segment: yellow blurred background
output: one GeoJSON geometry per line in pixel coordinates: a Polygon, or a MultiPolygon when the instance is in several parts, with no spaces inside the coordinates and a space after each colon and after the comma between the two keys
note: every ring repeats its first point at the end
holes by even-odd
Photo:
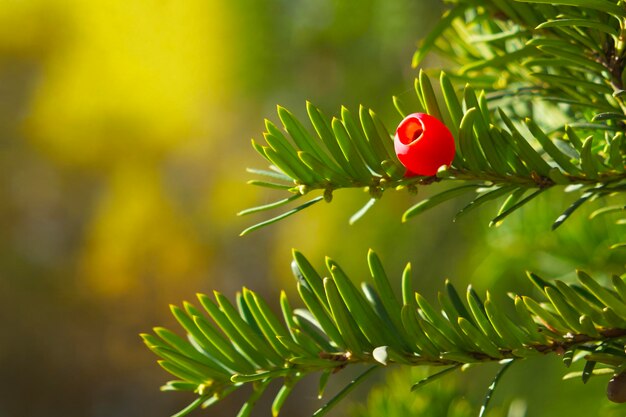
{"type": "MultiPolygon", "coordinates": [[[[0,4],[0,224],[0,416],[166,416],[180,409],[192,399],[184,394],[159,393],[158,388],[169,376],[155,364],[155,357],[143,347],[138,334],[161,324],[178,331],[167,306],[217,289],[231,297],[243,284],[265,295],[274,307],[281,287],[294,294],[289,265],[291,247],[296,247],[320,267],[326,254],[336,259],[358,279],[364,279],[367,248],[375,248],[396,277],[408,260],[418,273],[420,289],[432,295],[446,276],[459,277],[462,284],[473,278],[508,291],[523,280],[524,263],[529,259],[510,235],[526,227],[514,222],[484,239],[484,222],[450,223],[455,207],[446,207],[417,221],[401,226],[400,213],[416,200],[414,196],[390,193],[358,224],[349,227],[346,220],[368,200],[361,190],[337,192],[332,205],[320,204],[283,222],[240,239],[242,229],[263,219],[263,215],[243,219],[234,215],[241,209],[282,198],[282,194],[246,186],[246,167],[266,168],[250,146],[250,137],[260,138],[265,117],[276,121],[275,104],[285,105],[304,120],[306,98],[335,115],[342,103],[355,110],[360,103],[375,109],[391,127],[400,120],[389,100],[393,94],[410,97],[414,72],[409,65],[415,43],[435,22],[442,5],[430,0],[239,0],[228,2],[213,0],[98,1],[88,0],[3,0],[0,4]],[[514,282],[497,282],[498,273],[508,269],[519,275],[514,282]],[[503,253],[516,256],[516,262],[506,262],[503,253]],[[458,273],[468,267],[481,273],[458,273]]],[[[569,250],[552,251],[577,237],[564,234],[538,245],[536,240],[526,241],[526,251],[542,248],[570,267],[569,250]]],[[[302,400],[289,403],[284,415],[303,415],[321,405],[314,400],[314,387],[294,393],[302,400]]],[[[242,399],[236,396],[204,414],[233,416],[242,399]]],[[[619,265],[623,258],[607,259],[600,254],[599,265],[619,265]]],[[[257,415],[267,415],[269,407],[260,405],[257,415]]],[[[544,265],[554,265],[553,259],[545,257],[544,265]]],[[[549,219],[538,225],[546,231],[549,219]]]]}
{"type": "MultiPolygon", "coordinates": [[[[196,292],[218,289],[231,296],[243,284],[275,298],[282,286],[293,292],[289,274],[290,247],[298,247],[321,265],[325,254],[332,254],[333,229],[344,226],[349,214],[324,207],[243,239],[237,233],[260,218],[237,218],[235,212],[276,197],[246,184],[246,166],[266,167],[249,146],[251,136],[261,137],[264,117],[275,118],[275,104],[284,104],[303,116],[306,98],[335,114],[341,104],[374,106],[392,116],[389,96],[410,86],[409,57],[417,36],[425,31],[412,16],[424,5],[401,1],[232,1],[200,0],[170,1],[4,0],[0,5],[0,225],[3,232],[0,241],[0,321],[3,331],[0,347],[0,416],[84,416],[169,415],[190,400],[184,396],[158,393],[158,386],[168,378],[143,346],[137,334],[159,324],[175,328],[167,304],[193,298],[196,292]]],[[[367,197],[359,191],[342,202],[355,210],[367,197]]],[[[362,266],[368,244],[343,252],[357,255],[362,266]]],[[[440,7],[428,5],[426,16],[438,16],[440,7]]],[[[235,414],[226,403],[218,413],[235,414]]],[[[379,234],[362,227],[360,236],[379,234]]],[[[353,245],[346,240],[339,247],[353,245]]]]}

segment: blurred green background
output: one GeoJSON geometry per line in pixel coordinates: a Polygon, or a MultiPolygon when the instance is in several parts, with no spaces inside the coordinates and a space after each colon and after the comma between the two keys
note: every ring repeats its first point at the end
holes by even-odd
{"type": "MultiPolygon", "coordinates": [[[[289,265],[291,247],[298,248],[321,268],[325,254],[334,258],[355,277],[366,279],[366,250],[373,247],[396,278],[407,261],[412,261],[421,292],[433,296],[447,276],[462,288],[470,281],[480,290],[532,292],[523,277],[526,268],[568,280],[575,267],[621,274],[625,256],[605,249],[619,230],[608,219],[588,223],[582,213],[556,233],[548,232],[551,221],[565,205],[556,192],[515,216],[498,230],[487,230],[488,214],[479,213],[452,224],[453,203],[402,226],[399,216],[417,197],[391,192],[358,223],[348,227],[347,220],[369,197],[360,190],[337,192],[331,205],[322,204],[242,239],[237,233],[262,217],[237,218],[236,211],[276,199],[279,195],[247,185],[245,167],[266,167],[249,145],[250,137],[260,138],[264,117],[276,121],[275,104],[284,105],[303,118],[306,98],[330,114],[337,114],[341,103],[355,110],[359,104],[374,108],[391,128],[400,120],[391,103],[392,94],[410,98],[415,71],[409,67],[415,43],[436,21],[443,7],[431,0],[240,0],[225,2],[214,0],[157,1],[3,0],[0,6],[0,280],[0,416],[163,416],[172,414],[192,400],[182,394],[159,393],[158,386],[168,378],[137,335],[159,325],[177,329],[167,306],[215,289],[231,296],[243,285],[265,295],[275,307],[281,287],[295,296],[289,265]]],[[[535,365],[512,370],[497,401],[528,400],[528,416],[548,416],[560,411],[595,413],[603,400],[603,380],[584,388],[579,381],[560,382],[559,358],[544,358],[535,365]]],[[[320,406],[315,387],[303,385],[293,395],[284,415],[306,415],[320,406]]],[[[495,367],[457,384],[476,408],[495,367]]],[[[204,414],[234,416],[243,399],[235,395],[204,414]]],[[[269,415],[269,406],[261,404],[255,415],[269,415]]],[[[350,377],[347,370],[331,388],[350,377]]],[[[414,382],[408,373],[402,391],[414,382]]]]}

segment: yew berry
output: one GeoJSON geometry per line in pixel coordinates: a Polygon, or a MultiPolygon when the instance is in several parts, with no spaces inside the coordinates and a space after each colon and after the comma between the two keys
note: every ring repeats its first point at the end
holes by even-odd
{"type": "Polygon", "coordinates": [[[398,126],[394,140],[395,151],[400,161],[408,170],[406,176],[420,175],[427,176],[434,176],[442,165],[450,166],[455,154],[455,144],[453,136],[445,124],[433,116],[423,113],[414,113],[407,116],[398,126]]]}

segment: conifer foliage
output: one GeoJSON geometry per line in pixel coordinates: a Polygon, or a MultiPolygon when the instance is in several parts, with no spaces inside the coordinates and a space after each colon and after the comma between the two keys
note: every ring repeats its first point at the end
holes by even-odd
{"type": "MultiPolygon", "coordinates": [[[[247,228],[242,235],[285,218],[323,200],[331,202],[333,193],[345,188],[363,188],[370,194],[363,208],[349,220],[357,221],[388,191],[441,186],[439,192],[418,201],[401,215],[404,222],[446,201],[463,196],[472,196],[457,218],[477,208],[495,210],[491,224],[495,225],[542,193],[578,193],[578,199],[554,220],[552,228],[560,227],[582,204],[623,192],[626,186],[624,123],[626,116],[625,65],[626,5],[610,0],[455,0],[413,56],[413,66],[420,67],[428,51],[442,54],[455,64],[443,71],[421,70],[415,82],[415,101],[392,98],[401,117],[420,111],[445,122],[455,138],[456,154],[450,166],[442,166],[434,176],[409,176],[395,154],[391,131],[370,108],[351,111],[342,107],[338,117],[329,118],[311,103],[307,103],[308,122],[300,122],[286,108],[278,107],[281,128],[268,120],[263,142],[252,141],[252,146],[269,165],[269,169],[251,169],[253,185],[284,190],[286,197],[271,204],[244,210],[242,216],[294,204],[293,208],[247,228]]],[[[183,415],[200,406],[208,407],[244,385],[252,386],[252,394],[238,415],[247,416],[270,382],[279,379],[284,383],[273,401],[272,412],[276,416],[296,383],[306,375],[320,373],[320,397],[332,373],[351,365],[366,366],[362,374],[314,414],[320,417],[376,369],[395,363],[410,366],[440,366],[442,370],[415,384],[414,389],[461,367],[488,362],[501,362],[504,370],[512,364],[547,354],[561,354],[566,367],[576,360],[585,361],[583,372],[572,376],[586,381],[595,374],[612,376],[607,394],[613,402],[626,402],[626,377],[621,373],[626,360],[626,282],[616,275],[606,287],[584,272],[578,271],[578,285],[544,279],[530,272],[529,278],[541,292],[541,298],[512,294],[505,296],[478,293],[471,288],[462,294],[446,281],[435,303],[413,290],[410,264],[404,269],[400,299],[396,297],[378,256],[372,251],[366,256],[373,284],[363,283],[359,289],[335,261],[326,259],[327,273],[319,274],[302,254],[294,250],[292,267],[303,309],[293,309],[284,292],[280,299],[280,315],[255,293],[245,288],[231,301],[222,294],[198,295],[198,303],[172,307],[172,312],[188,336],[184,338],[162,327],[142,336],[146,345],[159,357],[159,364],[177,379],[165,383],[163,390],[195,392],[198,398],[177,415],[183,415]]],[[[591,217],[625,210],[623,205],[599,207],[591,217]]]]}

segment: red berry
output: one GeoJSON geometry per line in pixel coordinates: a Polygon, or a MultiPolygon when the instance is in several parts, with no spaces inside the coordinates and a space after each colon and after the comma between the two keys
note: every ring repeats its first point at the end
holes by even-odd
{"type": "Polygon", "coordinates": [[[434,117],[423,113],[414,113],[407,116],[398,126],[394,140],[395,151],[400,161],[408,170],[407,176],[416,175],[431,176],[435,175],[440,167],[444,165],[449,166],[454,158],[455,152],[455,144],[454,139],[450,131],[441,121],[434,117]]]}

